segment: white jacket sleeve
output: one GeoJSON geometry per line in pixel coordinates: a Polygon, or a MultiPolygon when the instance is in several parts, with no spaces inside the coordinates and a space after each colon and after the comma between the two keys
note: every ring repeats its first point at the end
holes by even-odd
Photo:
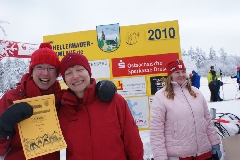
{"type": "Polygon", "coordinates": [[[150,141],[153,154],[154,158],[154,160],[167,160],[167,151],[165,145],[165,134],[164,136],[165,130],[164,132],[165,125],[164,127],[165,121],[165,116],[166,110],[161,100],[163,98],[167,98],[164,96],[162,96],[161,92],[157,92],[154,97],[153,100],[150,113],[150,141]]]}

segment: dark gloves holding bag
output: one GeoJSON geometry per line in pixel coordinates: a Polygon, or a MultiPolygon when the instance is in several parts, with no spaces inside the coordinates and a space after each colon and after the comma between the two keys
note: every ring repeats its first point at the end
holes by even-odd
{"type": "Polygon", "coordinates": [[[222,156],[222,153],[220,149],[220,145],[218,144],[213,146],[212,147],[212,152],[211,150],[212,154],[212,159],[215,160],[220,160],[222,156]]]}
{"type": "Polygon", "coordinates": [[[98,95],[101,100],[107,102],[111,101],[113,97],[117,90],[117,89],[114,83],[108,80],[101,80],[103,81],[99,81],[96,86],[96,91],[98,95]]]}
{"type": "Polygon", "coordinates": [[[0,118],[0,138],[4,138],[7,139],[13,137],[15,134],[15,130],[14,128],[16,124],[32,116],[33,114],[33,110],[32,106],[25,102],[21,102],[12,105],[4,111],[0,118]]]}

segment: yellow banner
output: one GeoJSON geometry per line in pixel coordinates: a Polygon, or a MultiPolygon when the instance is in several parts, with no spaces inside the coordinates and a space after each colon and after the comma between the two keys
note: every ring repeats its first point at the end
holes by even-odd
{"type": "Polygon", "coordinates": [[[54,35],[44,36],[43,39],[44,42],[52,42],[53,49],[58,55],[61,61],[63,56],[70,52],[76,52],[84,54],[89,60],[95,60],[136,56],[151,55],[173,53],[179,53],[179,57],[181,60],[180,53],[180,47],[179,30],[178,21],[172,21],[153,23],[136,25],[128,26],[119,26],[119,24],[115,24],[103,26],[97,26],[97,30],[92,30],[69,33],[54,35]]]}
{"type": "MultiPolygon", "coordinates": [[[[117,88],[117,92],[123,96],[127,100],[129,107],[134,106],[131,111],[134,118],[140,129],[149,129],[149,117],[146,118],[149,114],[147,99],[147,95],[149,98],[149,105],[152,100],[152,95],[164,86],[164,82],[162,81],[167,74],[166,66],[171,60],[182,59],[181,55],[179,29],[178,20],[173,21],[170,21],[154,23],[126,26],[120,26],[118,23],[114,24],[96,26],[96,30],[81,31],[77,32],[45,36],[43,38],[43,42],[52,42],[53,50],[58,54],[60,61],[68,52],[76,52],[84,55],[88,58],[92,71],[92,77],[98,79],[109,79],[113,81],[117,88]],[[140,89],[131,87],[129,86],[136,86],[145,87],[140,89]],[[141,108],[141,111],[135,111],[136,108],[141,108]],[[145,100],[142,103],[140,96],[145,100]],[[138,79],[140,75],[145,78],[138,79]]],[[[63,81],[61,84],[62,88],[67,88],[63,81]]]]}

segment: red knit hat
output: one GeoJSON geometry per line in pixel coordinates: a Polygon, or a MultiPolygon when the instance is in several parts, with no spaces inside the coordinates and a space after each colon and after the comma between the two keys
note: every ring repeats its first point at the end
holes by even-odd
{"type": "Polygon", "coordinates": [[[38,50],[34,51],[33,55],[32,53],[29,69],[29,73],[32,74],[33,68],[35,66],[39,64],[41,64],[45,63],[54,66],[59,72],[59,67],[60,63],[59,59],[57,55],[52,49],[52,47],[50,43],[41,43],[38,50]]]}
{"type": "Polygon", "coordinates": [[[65,77],[64,74],[66,70],[70,67],[72,67],[76,65],[80,65],[84,67],[88,72],[89,72],[90,78],[92,74],[91,72],[91,68],[87,59],[84,55],[77,53],[76,53],[72,52],[74,53],[69,53],[65,56],[63,58],[60,63],[60,72],[64,81],[65,81],[65,77]]]}
{"type": "Polygon", "coordinates": [[[167,64],[167,68],[168,76],[172,74],[174,72],[178,70],[185,70],[186,72],[186,69],[182,60],[177,60],[179,59],[172,61],[167,64]]]}
{"type": "Polygon", "coordinates": [[[237,69],[240,69],[240,66],[238,66],[237,69]]]}

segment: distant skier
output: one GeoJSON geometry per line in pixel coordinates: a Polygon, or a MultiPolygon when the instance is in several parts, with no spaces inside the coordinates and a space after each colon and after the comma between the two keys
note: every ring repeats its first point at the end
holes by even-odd
{"type": "Polygon", "coordinates": [[[219,80],[214,80],[209,83],[209,87],[211,94],[211,96],[210,101],[213,102],[219,101],[223,101],[222,97],[221,99],[218,93],[220,88],[220,86],[224,85],[222,84],[224,83],[219,80]]]}
{"type": "Polygon", "coordinates": [[[192,73],[191,82],[192,86],[193,86],[199,89],[200,87],[200,77],[197,72],[193,70],[192,73]]]}
{"type": "Polygon", "coordinates": [[[214,66],[212,66],[211,65],[210,70],[207,74],[208,85],[211,81],[216,80],[222,75],[222,72],[219,73],[221,74],[216,74],[216,71],[214,70],[214,66]]]}
{"type": "Polygon", "coordinates": [[[239,86],[239,91],[240,89],[240,66],[238,66],[237,69],[237,74],[235,76],[231,76],[231,78],[237,78],[237,82],[239,86]]]}
{"type": "MultiPolygon", "coordinates": [[[[216,74],[216,71],[214,70],[214,66],[212,66],[211,65],[210,70],[207,74],[208,86],[210,83],[211,82],[214,80],[218,80],[218,79],[222,74],[221,70],[220,73],[221,74],[216,74]]],[[[218,94],[220,95],[220,88],[219,86],[218,94]]],[[[210,96],[210,100],[211,102],[211,98],[210,96]]],[[[210,85],[209,88],[210,90],[210,85]]]]}
{"type": "Polygon", "coordinates": [[[192,73],[189,73],[189,76],[190,82],[193,75],[192,73]]]}

